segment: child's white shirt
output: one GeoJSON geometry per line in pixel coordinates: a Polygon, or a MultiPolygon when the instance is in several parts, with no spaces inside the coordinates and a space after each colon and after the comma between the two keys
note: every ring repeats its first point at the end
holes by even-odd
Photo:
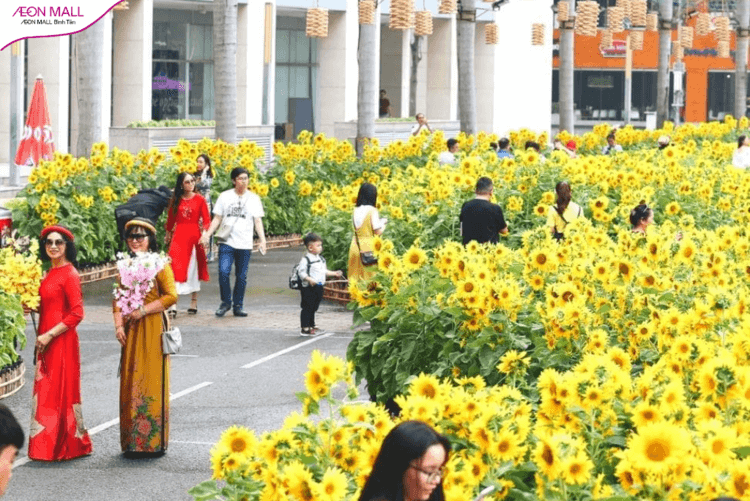
{"type": "Polygon", "coordinates": [[[308,276],[312,278],[316,283],[324,283],[326,280],[327,267],[326,266],[326,260],[319,254],[317,255],[307,252],[302,258],[299,265],[299,271],[298,273],[303,287],[307,287],[310,286],[309,282],[306,280],[308,276]],[[308,273],[308,259],[309,261],[309,275],[308,273]]]}

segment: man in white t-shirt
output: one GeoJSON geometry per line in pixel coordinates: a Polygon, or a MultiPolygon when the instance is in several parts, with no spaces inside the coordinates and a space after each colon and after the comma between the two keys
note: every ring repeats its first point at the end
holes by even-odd
{"type": "Polygon", "coordinates": [[[458,141],[453,138],[447,140],[447,146],[448,150],[441,152],[438,156],[438,161],[440,165],[448,164],[452,165],[456,163],[455,155],[459,149],[458,141]]]}
{"type": "Polygon", "coordinates": [[[419,134],[424,130],[427,130],[430,134],[433,132],[427,121],[426,116],[422,113],[418,113],[416,116],[417,123],[412,127],[411,131],[411,135],[415,136],[419,134]]]}
{"type": "Polygon", "coordinates": [[[254,231],[258,234],[260,241],[259,249],[262,255],[266,253],[266,242],[262,219],[264,212],[260,197],[248,190],[249,172],[240,166],[230,171],[234,188],[221,193],[213,207],[213,220],[208,230],[204,232],[201,238],[201,245],[207,245],[211,236],[226,218],[228,224],[232,225],[228,238],[219,242],[219,278],[221,305],[215,312],[216,316],[222,317],[232,308],[234,316],[246,317],[247,313],[243,309],[248,267],[253,247],[254,231]],[[230,282],[230,273],[233,262],[235,266],[236,279],[233,291],[230,282]]]}

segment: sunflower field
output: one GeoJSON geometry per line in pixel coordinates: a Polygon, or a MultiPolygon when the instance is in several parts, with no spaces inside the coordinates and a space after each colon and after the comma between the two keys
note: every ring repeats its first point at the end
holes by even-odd
{"type": "Polygon", "coordinates": [[[423,419],[451,438],[453,449],[443,481],[447,501],[466,501],[490,484],[497,487],[490,500],[705,500],[724,495],[750,500],[750,234],[750,175],[730,165],[737,135],[746,132],[749,123],[729,117],[726,121],[650,131],[622,128],[616,134],[625,151],[608,157],[598,154],[610,129],[606,124],[579,138],[579,157],[549,151],[545,157],[520,148],[526,140],[548,141],[526,130],[511,134],[517,158],[501,161],[488,149],[494,135],[460,136],[461,153],[455,166],[437,164],[445,139],[438,133],[388,145],[371,144],[359,161],[338,141],[320,136],[302,137],[300,144],[278,145],[268,191],[296,186],[298,207],[310,207],[302,228],[323,235],[331,268],[344,266],[351,237],[351,213],[359,186],[366,181],[377,184],[380,215],[390,218],[384,234],[375,240],[379,271],[369,280],[349,284],[356,324],[369,322],[370,330],[358,331],[349,347],[347,362],[315,352],[306,373],[301,412],[290,415],[280,429],[258,436],[241,427],[229,428],[211,453],[213,479],[190,490],[195,499],[296,499],[301,501],[357,499],[384,436],[400,420],[423,419]],[[511,232],[496,245],[459,244],[458,214],[463,203],[472,198],[476,178],[485,175],[495,180],[494,199],[503,207],[511,232]],[[568,180],[586,217],[569,224],[564,242],[553,240],[544,225],[557,181],[568,180]],[[654,210],[656,222],[644,235],[630,232],[628,212],[644,200],[654,210]],[[361,381],[377,403],[351,402],[361,381]],[[398,418],[389,415],[382,403],[390,399],[402,409],[398,418]],[[672,145],[659,150],[655,138],[670,134],[672,145]]]}

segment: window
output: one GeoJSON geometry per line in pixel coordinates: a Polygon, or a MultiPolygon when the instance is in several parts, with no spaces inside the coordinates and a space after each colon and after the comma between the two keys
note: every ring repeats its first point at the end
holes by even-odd
{"type": "MultiPolygon", "coordinates": [[[[735,93],[735,76],[734,72],[709,72],[708,79],[708,91],[707,116],[708,120],[722,120],[726,114],[734,115],[735,93]]],[[[750,86],[748,86],[747,99],[746,103],[750,103],[750,86]]],[[[747,115],[747,106],[745,115],[747,115]]]]}
{"type": "MultiPolygon", "coordinates": [[[[581,113],[576,117],[581,120],[618,121],[624,120],[624,94],[625,82],[624,71],[584,70],[575,70],[574,75],[574,93],[575,109],[581,113]]],[[[644,121],[646,112],[656,110],[656,71],[634,71],[632,75],[631,92],[631,121],[644,121]]],[[[552,83],[552,113],[559,113],[559,69],[554,69],[552,83]]]]}
{"type": "Polygon", "coordinates": [[[277,139],[281,139],[280,134],[285,123],[294,122],[294,135],[304,129],[313,130],[313,114],[316,108],[317,68],[317,39],[309,38],[305,35],[305,18],[279,16],[277,20],[276,40],[275,113],[274,121],[277,126],[277,139]]]}
{"type": "Polygon", "coordinates": [[[214,115],[213,88],[213,58],[212,13],[208,12],[204,14],[195,11],[165,10],[155,9],[154,14],[152,80],[152,120],[171,119],[194,119],[211,120],[214,115]]]}

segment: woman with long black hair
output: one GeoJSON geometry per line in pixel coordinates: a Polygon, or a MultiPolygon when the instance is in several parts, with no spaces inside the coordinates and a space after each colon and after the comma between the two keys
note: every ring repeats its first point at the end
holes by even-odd
{"type": "Polygon", "coordinates": [[[199,281],[206,281],[210,279],[208,269],[206,253],[204,248],[199,242],[203,232],[207,229],[211,222],[207,204],[201,195],[197,194],[195,190],[195,177],[187,172],[183,172],[178,175],[173,194],[169,205],[166,225],[167,237],[170,241],[169,255],[172,260],[172,266],[178,294],[183,295],[191,294],[191,302],[188,310],[188,314],[196,314],[198,294],[200,287],[199,281]]]}
{"type": "Polygon", "coordinates": [[[571,187],[567,181],[561,181],[557,183],[555,190],[556,192],[556,201],[555,205],[550,207],[548,212],[547,225],[552,235],[556,240],[560,240],[564,238],[564,230],[568,223],[577,218],[584,217],[583,210],[579,205],[572,201],[571,187]]]}
{"type": "Polygon", "coordinates": [[[84,317],[82,289],[77,269],[77,251],[72,232],[63,226],[56,225],[45,228],[41,233],[40,257],[44,261],[49,261],[52,265],[40,284],[39,331],[35,342],[36,372],[33,391],[31,426],[28,453],[28,457],[34,460],[53,461],[69,460],[92,453],[92,443],[84,425],[82,415],[80,368],[80,346],[76,327],[84,317]]]}
{"type": "Polygon", "coordinates": [[[445,501],[442,482],[444,466],[447,462],[451,447],[447,438],[436,431],[426,423],[419,421],[404,421],[391,430],[384,440],[369,476],[362,490],[359,501],[445,501]]]}

